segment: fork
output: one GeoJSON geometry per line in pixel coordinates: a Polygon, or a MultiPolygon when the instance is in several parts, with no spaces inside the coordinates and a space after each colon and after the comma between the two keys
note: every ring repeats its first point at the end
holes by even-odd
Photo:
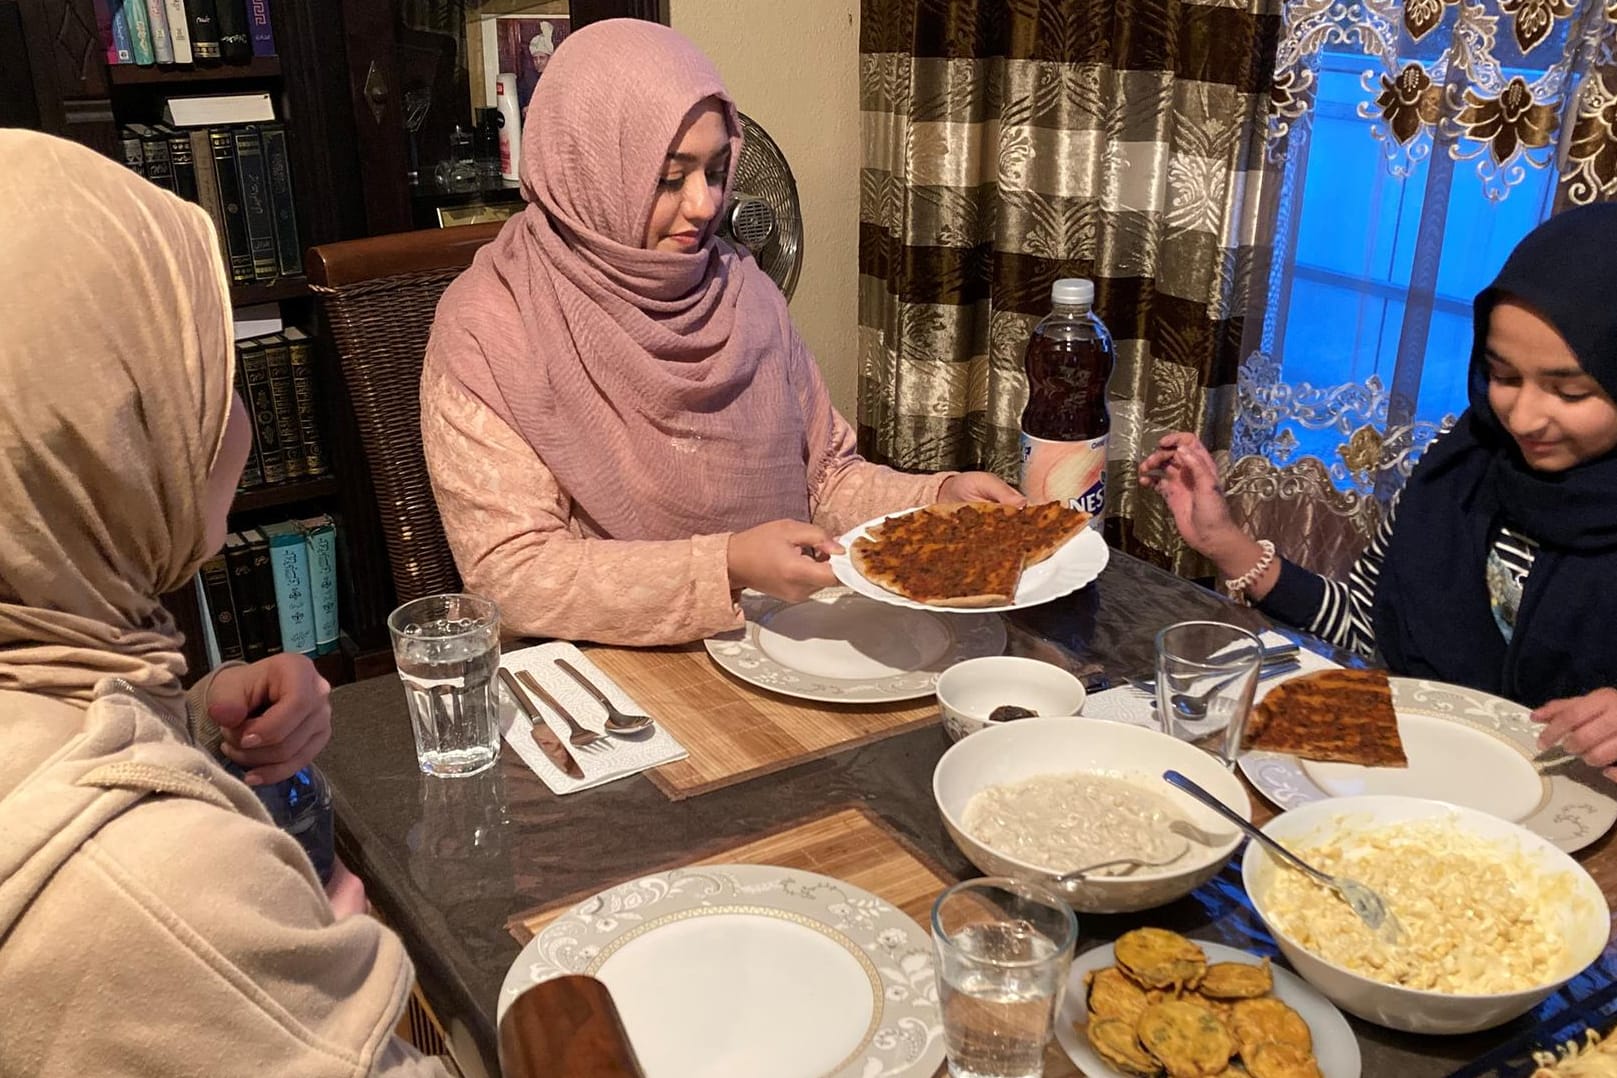
{"type": "Polygon", "coordinates": [[[585,728],[579,724],[554,696],[547,691],[532,675],[528,670],[517,671],[517,678],[544,703],[559,715],[570,729],[569,742],[574,746],[581,749],[595,745],[603,740],[605,735],[585,728]]]}
{"type": "Polygon", "coordinates": [[[1379,939],[1388,944],[1396,943],[1402,934],[1402,925],[1380,894],[1363,883],[1346,877],[1328,874],[1308,864],[1276,840],[1229,808],[1215,796],[1179,772],[1169,769],[1161,775],[1165,781],[1189,794],[1236,826],[1288,865],[1327,887],[1338,895],[1379,939]]]}

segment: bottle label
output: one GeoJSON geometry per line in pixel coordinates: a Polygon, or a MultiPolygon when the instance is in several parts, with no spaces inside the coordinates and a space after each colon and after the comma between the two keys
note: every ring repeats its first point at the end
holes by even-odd
{"type": "Polygon", "coordinates": [[[1100,528],[1105,505],[1108,435],[1081,441],[1059,441],[1036,438],[1025,433],[1021,433],[1022,478],[1021,489],[1030,502],[1061,501],[1068,506],[1091,514],[1090,527],[1100,528]]]}

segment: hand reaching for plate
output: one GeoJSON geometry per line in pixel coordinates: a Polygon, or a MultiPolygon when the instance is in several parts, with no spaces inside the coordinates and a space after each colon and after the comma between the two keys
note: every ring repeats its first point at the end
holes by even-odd
{"type": "Polygon", "coordinates": [[[731,535],[728,545],[728,569],[731,588],[747,588],[790,602],[802,601],[821,589],[836,585],[837,578],[825,558],[843,552],[843,547],[824,530],[813,524],[790,520],[777,520],[731,535]]]}
{"type": "Polygon", "coordinates": [[[1545,723],[1546,727],[1538,740],[1542,750],[1559,744],[1562,749],[1580,756],[1587,764],[1604,769],[1605,776],[1617,781],[1617,736],[1617,688],[1607,687],[1582,696],[1551,701],[1532,711],[1531,718],[1536,722],[1545,723]]]}
{"type": "Polygon", "coordinates": [[[941,503],[958,502],[988,502],[1019,506],[1026,503],[1026,497],[994,474],[983,472],[964,472],[948,477],[941,486],[936,500],[941,503]]]}

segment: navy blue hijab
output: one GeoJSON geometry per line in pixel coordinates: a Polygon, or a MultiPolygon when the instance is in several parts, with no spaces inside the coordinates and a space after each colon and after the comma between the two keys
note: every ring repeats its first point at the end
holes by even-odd
{"type": "Polygon", "coordinates": [[[1427,452],[1407,482],[1376,592],[1373,617],[1378,646],[1391,671],[1471,686],[1531,706],[1617,684],[1617,451],[1554,474],[1531,469],[1487,401],[1486,342],[1491,311],[1505,297],[1525,304],[1556,328],[1586,372],[1617,400],[1617,203],[1570,209],[1539,226],[1516,247],[1496,280],[1474,302],[1475,334],[1468,379],[1469,407],[1456,426],[1427,452]],[[1501,524],[1540,543],[1525,588],[1509,645],[1493,619],[1484,572],[1488,549],[1501,524]]]}

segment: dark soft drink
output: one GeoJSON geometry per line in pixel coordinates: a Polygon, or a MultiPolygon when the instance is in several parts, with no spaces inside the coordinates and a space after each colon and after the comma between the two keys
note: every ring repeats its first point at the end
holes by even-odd
{"type": "Polygon", "coordinates": [[[1052,312],[1036,326],[1024,354],[1029,396],[1021,421],[1022,491],[1033,502],[1057,500],[1093,515],[1092,526],[1099,527],[1104,510],[1108,435],[1110,427],[1107,393],[1116,358],[1110,333],[1092,310],[1095,286],[1088,280],[1062,279],[1052,285],[1052,312]]]}

